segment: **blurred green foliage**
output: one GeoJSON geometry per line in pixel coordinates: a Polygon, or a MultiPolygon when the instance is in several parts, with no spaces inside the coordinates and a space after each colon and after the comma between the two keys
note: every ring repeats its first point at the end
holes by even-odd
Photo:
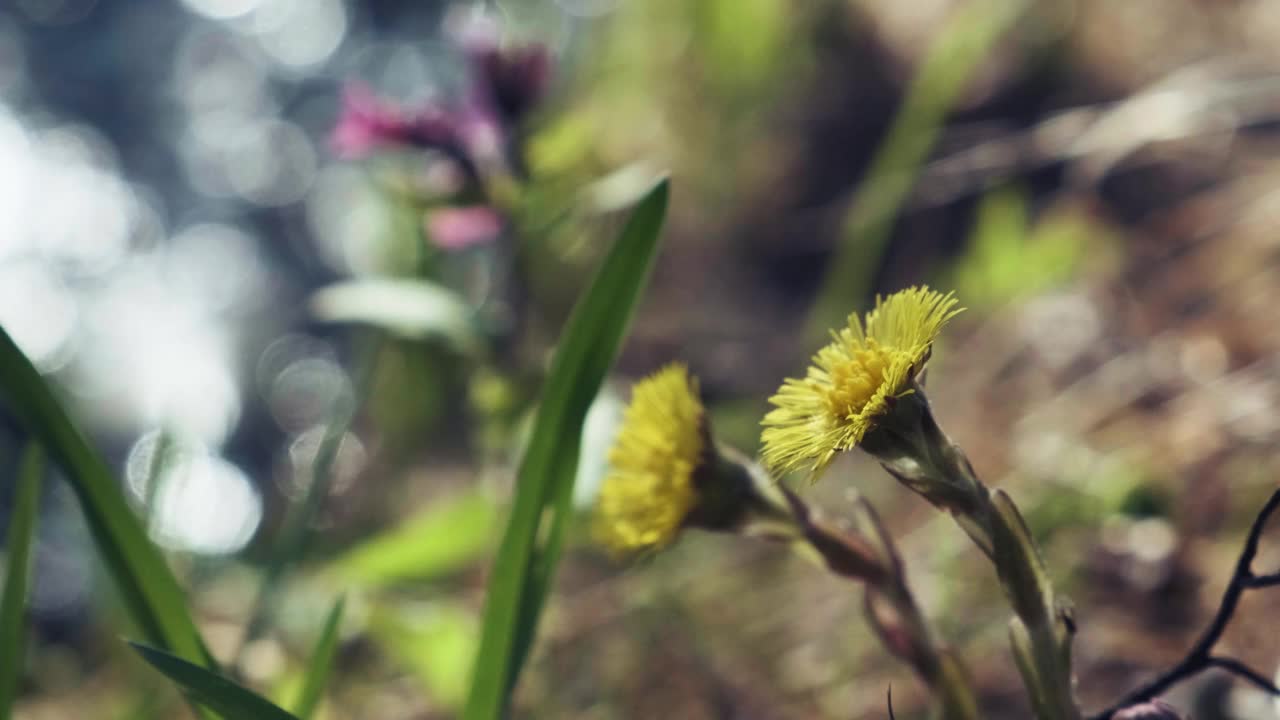
{"type": "MultiPolygon", "coordinates": [[[[610,424],[578,433],[589,406],[617,402],[599,393],[649,270],[658,232],[652,179],[669,167],[680,188],[671,230],[680,239],[659,271],[670,289],[705,284],[657,308],[624,364],[626,374],[677,355],[704,366],[717,438],[750,451],[758,443],[763,394],[785,358],[809,348],[790,331],[815,285],[808,273],[826,274],[807,322],[821,331],[872,293],[897,227],[952,115],[993,62],[1027,62],[1018,45],[1027,27],[1053,12],[1018,0],[963,2],[917,45],[894,43],[870,3],[727,0],[622,2],[606,17],[564,19],[557,4],[509,1],[504,18],[564,53],[556,94],[520,130],[521,178],[467,202],[492,201],[511,226],[502,243],[453,253],[436,247],[424,226],[424,213],[448,202],[420,194],[421,155],[397,152],[368,162],[363,212],[378,215],[351,275],[309,296],[310,316],[343,345],[342,362],[369,366],[352,391],[351,431],[371,460],[353,487],[326,468],[309,505],[261,477],[269,513],[259,540],[245,554],[215,561],[156,550],[126,505],[119,481],[64,414],[57,396],[2,335],[0,381],[7,403],[67,474],[131,619],[158,650],[143,654],[189,692],[234,717],[282,717],[248,686],[273,686],[280,705],[325,719],[351,709],[403,672],[420,692],[412,711],[458,715],[471,697],[471,718],[498,717],[530,650],[565,540],[604,463],[610,424]],[[809,144],[815,116],[831,112],[828,83],[861,84],[871,72],[897,103],[883,118],[884,138],[809,144]],[[786,239],[802,247],[750,247],[758,203],[778,197],[786,239]],[[873,159],[856,184],[831,188],[815,180],[865,148],[873,159]],[[280,607],[239,598],[245,575],[279,587],[280,607]],[[637,202],[649,236],[607,240],[637,202]],[[848,54],[872,65],[824,65],[848,49],[822,45],[871,40],[885,45],[848,54]],[[839,220],[810,236],[808,214],[831,207],[839,220]],[[212,663],[205,637],[227,668],[218,676],[182,660],[212,663]],[[499,562],[483,573],[505,522],[509,523],[499,562]],[[723,292],[745,318],[729,316],[709,295],[723,292]],[[240,639],[240,620],[261,615],[261,629],[240,639]],[[489,608],[483,623],[478,605],[483,582],[489,582],[489,608]],[[338,602],[322,620],[320,604],[342,592],[350,603],[338,602]],[[293,530],[322,539],[315,544],[285,542],[293,530]],[[756,312],[776,299],[791,315],[756,312]],[[524,458],[510,506],[511,467],[524,458]]],[[[539,681],[574,667],[563,687],[533,682],[534,706],[560,691],[588,717],[648,716],[624,703],[660,695],[652,715],[732,697],[770,717],[849,713],[888,675],[854,632],[831,633],[832,618],[850,611],[824,586],[785,585],[768,550],[694,546],[650,581],[615,576],[587,552],[574,563],[573,589],[592,599],[579,622],[618,641],[600,652],[580,637],[556,638],[558,657],[538,660],[539,681]],[[684,607],[629,618],[655,589],[684,607]],[[757,688],[786,676],[783,708],[770,707],[757,688]],[[573,695],[602,677],[619,680],[587,701],[573,695]],[[754,642],[771,651],[793,640],[794,651],[751,658],[754,642]]],[[[911,258],[911,278],[941,278],[972,311],[957,322],[987,322],[998,311],[1112,271],[1127,242],[1090,196],[1048,200],[1037,185],[974,180],[971,195],[940,212],[951,224],[981,192],[972,224],[951,234],[960,251],[911,258]]],[[[1090,561],[1079,535],[1112,519],[1171,518],[1180,510],[1160,462],[1113,451],[1104,462],[1035,477],[1014,467],[1008,478],[1035,538],[1049,545],[1050,572],[1084,578],[1090,561]]],[[[1048,373],[1005,384],[1028,353],[1011,343],[990,357],[944,346],[935,360],[988,369],[979,384],[998,398],[988,416],[971,394],[949,410],[995,434],[1015,424],[1014,411],[1063,390],[1048,373]]],[[[990,582],[921,578],[923,596],[947,633],[978,655],[991,651],[989,630],[979,624],[990,582]]],[[[896,529],[920,536],[914,554],[950,571],[969,548],[933,525],[919,530],[915,508],[884,497],[896,529]]],[[[115,709],[145,695],[134,716],[152,717],[175,703],[93,649],[83,651],[85,670],[130,688],[111,691],[115,709]]],[[[23,681],[14,634],[22,585],[9,578],[0,610],[0,719],[9,690],[23,681]]],[[[21,576],[25,511],[34,496],[23,494],[13,515],[6,572],[21,576]]],[[[1223,500],[1233,525],[1246,524],[1253,509],[1244,494],[1223,500]]],[[[983,692],[1002,698],[1004,666],[981,676],[983,692]]],[[[329,428],[328,461],[339,460],[344,423],[329,428]]],[[[91,642],[113,643],[120,631],[107,620],[91,642]]],[[[250,426],[247,453],[274,453],[250,426]]],[[[922,703],[893,685],[907,716],[922,703]]],[[[814,490],[840,516],[839,491],[814,490]]],[[[1222,471],[1234,479],[1259,469],[1222,471]]]]}
{"type": "Polygon", "coordinates": [[[1064,208],[1032,221],[1027,194],[1011,186],[988,192],[979,206],[967,249],[952,270],[953,285],[970,307],[986,308],[1026,298],[1033,294],[1060,287],[1076,277],[1089,254],[1105,253],[1113,243],[1107,231],[1076,209],[1064,208]]]}
{"type": "Polygon", "coordinates": [[[922,166],[931,151],[945,119],[993,47],[1028,8],[1027,0],[985,0],[957,8],[938,37],[933,41],[865,175],[851,199],[842,224],[842,237],[826,270],[810,314],[806,338],[815,342],[823,337],[828,328],[841,325],[850,307],[866,300],[871,292],[874,275],[883,257],[895,223],[922,166]]]}
{"type": "Polygon", "coordinates": [[[368,624],[370,635],[416,677],[436,704],[451,711],[460,710],[467,696],[472,668],[479,644],[479,619],[471,609],[446,602],[414,603],[390,603],[380,603],[373,611],[368,624]]]}
{"type": "Polygon", "coordinates": [[[500,514],[490,498],[479,490],[461,492],[453,497],[437,500],[394,527],[365,539],[326,563],[323,571],[336,585],[374,588],[408,582],[427,582],[470,566],[491,548],[495,540],[500,514]]]}

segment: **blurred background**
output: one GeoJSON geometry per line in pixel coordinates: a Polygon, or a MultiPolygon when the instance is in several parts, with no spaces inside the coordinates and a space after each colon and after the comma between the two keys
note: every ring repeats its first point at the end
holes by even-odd
{"type": "MultiPolygon", "coordinates": [[[[182,579],[208,644],[250,684],[274,696],[290,693],[334,595],[347,592],[347,613],[325,717],[450,718],[465,695],[489,563],[510,496],[511,468],[557,332],[627,207],[661,170],[673,175],[673,202],[656,271],[611,383],[589,415],[577,490],[586,509],[630,381],[676,358],[700,377],[720,440],[754,452],[767,395],[802,369],[826,328],[882,293],[920,282],[956,292],[968,310],[947,329],[929,374],[935,411],[987,481],[1012,493],[1043,543],[1056,583],[1075,601],[1080,698],[1096,710],[1181,656],[1213,611],[1248,522],[1275,485],[1280,417],[1280,4],[1263,0],[897,0],[540,0],[464,3],[387,0],[7,0],[0,4],[0,323],[48,376],[111,464],[182,579]],[[452,140],[429,135],[443,117],[452,140]]],[[[861,619],[862,594],[769,545],[695,532],[652,561],[625,567],[574,539],[517,698],[517,718],[885,718],[890,685],[897,718],[924,717],[925,698],[913,676],[881,650],[861,619]]],[[[31,646],[17,714],[20,719],[187,717],[182,700],[118,641],[132,634],[67,485],[46,483],[36,553],[31,646]]],[[[953,526],[863,458],[849,456],[804,494],[838,522],[855,487],[878,507],[902,545],[913,587],[929,615],[969,664],[991,719],[1028,716],[1006,641],[1006,610],[987,567],[953,526]]],[[[1222,647],[1271,676],[1280,664],[1280,592],[1250,594],[1222,647]]],[[[1208,674],[1170,696],[1201,720],[1280,717],[1257,690],[1208,674]]],[[[0,509],[7,508],[25,433],[0,404],[0,509]]]]}

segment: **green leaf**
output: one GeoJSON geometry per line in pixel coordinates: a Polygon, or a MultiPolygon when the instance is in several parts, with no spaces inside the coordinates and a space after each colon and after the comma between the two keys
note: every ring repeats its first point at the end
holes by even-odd
{"type": "Polygon", "coordinates": [[[992,508],[995,514],[992,530],[996,564],[1003,584],[1016,613],[1028,626],[1029,632],[1051,626],[1053,619],[1052,610],[1054,606],[1053,593],[1047,571],[1029,530],[1016,506],[1003,490],[992,493],[992,508]]]}
{"type": "Polygon", "coordinates": [[[1009,622],[1009,636],[1015,662],[1028,693],[1036,718],[1052,718],[1053,714],[1046,696],[1045,690],[1037,669],[1035,648],[1030,635],[1024,623],[1015,616],[1009,622]]]}
{"type": "Polygon", "coordinates": [[[1017,507],[1004,491],[995,491],[991,497],[992,536],[995,564],[1009,600],[1017,615],[1011,626],[1015,655],[1020,666],[1030,663],[1032,669],[1022,671],[1029,691],[1037,701],[1038,717],[1048,720],[1068,720],[1079,717],[1071,688],[1071,668],[1061,663],[1071,655],[1069,649],[1063,646],[1071,641],[1064,625],[1059,624],[1058,608],[1047,571],[1031,533],[1017,507]]]}
{"type": "Polygon", "coordinates": [[[345,597],[339,596],[327,617],[325,624],[311,656],[301,690],[297,700],[293,705],[295,713],[301,720],[308,720],[318,705],[328,680],[338,646],[340,622],[344,611],[345,597]]]}
{"type": "Polygon", "coordinates": [[[381,533],[351,549],[331,562],[327,571],[342,583],[376,586],[411,580],[422,581],[453,572],[470,564],[492,546],[498,521],[497,511],[492,502],[479,492],[465,492],[455,497],[436,503],[387,532],[381,533]]]}
{"type": "Polygon", "coordinates": [[[142,525],[128,506],[120,486],[107,466],[74,425],[49,386],[9,336],[0,327],[0,392],[18,417],[62,467],[86,517],[87,526],[132,619],[151,643],[212,667],[216,664],[206,649],[186,605],[182,589],[157,548],[150,542],[142,525]]]}
{"type": "Polygon", "coordinates": [[[479,346],[479,339],[472,321],[474,311],[458,294],[440,285],[423,280],[414,280],[382,278],[343,282],[318,290],[310,300],[312,313],[322,321],[341,323],[359,323],[375,326],[410,339],[437,337],[446,339],[462,352],[471,352],[479,346]]]}
{"type": "Polygon", "coordinates": [[[8,720],[24,666],[25,634],[24,624],[28,585],[31,571],[31,551],[39,507],[40,489],[44,471],[44,457],[41,447],[33,442],[28,446],[22,461],[6,545],[7,557],[3,593],[0,597],[0,720],[8,720]]]}
{"type": "Polygon", "coordinates": [[[138,643],[130,642],[131,646],[150,664],[178,685],[193,701],[214,711],[227,720],[298,720],[300,719],[251,691],[212,671],[164,651],[138,643]]]}
{"type": "Polygon", "coordinates": [[[669,183],[664,179],[645,195],[575,307],[560,341],[536,416],[531,439],[520,466],[510,518],[492,570],[478,657],[464,717],[468,720],[494,720],[501,717],[531,641],[560,553],[569,515],[584,418],[615,357],[640,294],[647,280],[667,208],[669,183]],[[541,547],[536,543],[539,537],[547,538],[541,547]]]}
{"type": "Polygon", "coordinates": [[[370,635],[384,651],[414,675],[428,692],[433,703],[453,712],[466,700],[470,668],[476,656],[479,632],[478,618],[471,609],[451,604],[434,602],[429,604],[384,605],[375,607],[369,617],[368,630],[370,635]]]}

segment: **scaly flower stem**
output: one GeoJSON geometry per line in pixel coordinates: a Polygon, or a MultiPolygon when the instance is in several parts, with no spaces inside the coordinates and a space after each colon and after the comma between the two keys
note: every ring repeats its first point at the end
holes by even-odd
{"type": "Polygon", "coordinates": [[[933,632],[904,583],[899,580],[889,582],[883,587],[868,586],[866,593],[866,608],[868,620],[886,648],[911,665],[921,679],[939,699],[943,720],[976,720],[980,719],[977,702],[970,685],[968,673],[953,652],[937,644],[933,632]],[[899,627],[885,621],[876,605],[880,597],[888,604],[900,623],[899,627]]]}
{"type": "Polygon", "coordinates": [[[1072,695],[1069,657],[1072,627],[1068,617],[1060,616],[1042,559],[1015,505],[1002,493],[993,493],[973,474],[968,462],[953,445],[953,449],[963,462],[953,464],[948,470],[964,474],[973,484],[977,509],[970,514],[956,516],[961,525],[993,561],[1005,592],[1016,614],[1011,631],[1014,649],[1038,715],[1044,720],[1079,720],[1081,715],[1072,695]]]}
{"type": "Polygon", "coordinates": [[[1005,591],[1016,614],[1010,629],[1011,637],[1026,684],[1034,685],[1033,698],[1039,715],[1046,720],[1080,720],[1081,714],[1073,696],[1070,648],[1074,627],[1068,611],[1058,608],[1040,553],[1015,505],[1003,492],[992,493],[984,486],[978,485],[983,504],[980,516],[972,518],[978,527],[986,526],[991,537],[992,558],[1005,591]]]}
{"type": "Polygon", "coordinates": [[[863,444],[897,480],[951,514],[995,566],[1003,588],[1015,613],[1010,629],[1014,653],[1039,720],[1080,720],[1081,714],[1072,694],[1070,647],[1074,627],[1067,611],[1059,609],[1039,551],[1013,501],[1002,491],[991,492],[980,479],[962,450],[945,435],[934,419],[921,387],[916,386],[913,393],[900,398],[894,410],[894,420],[863,444]]]}
{"type": "Polygon", "coordinates": [[[969,676],[958,657],[938,643],[934,633],[907,586],[900,558],[870,505],[860,500],[857,507],[865,532],[856,534],[840,532],[815,519],[801,499],[781,486],[774,486],[779,490],[792,526],[791,545],[802,556],[816,560],[834,574],[866,585],[866,614],[868,621],[886,649],[909,665],[938,699],[944,720],[979,720],[978,704],[969,683],[969,676]]]}
{"type": "Polygon", "coordinates": [[[685,517],[682,526],[738,534],[785,544],[806,559],[816,563],[836,576],[866,586],[866,618],[887,650],[910,665],[938,700],[943,720],[981,720],[967,673],[956,656],[939,644],[909,590],[900,557],[873,509],[864,499],[854,503],[856,531],[842,532],[817,519],[803,500],[782,485],[762,467],[731,448],[707,443],[708,454],[694,478],[698,485],[697,502],[685,517]]]}

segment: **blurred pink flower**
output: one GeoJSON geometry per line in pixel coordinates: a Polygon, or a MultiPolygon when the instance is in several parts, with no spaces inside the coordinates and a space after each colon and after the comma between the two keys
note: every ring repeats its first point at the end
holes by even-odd
{"type": "MultiPolygon", "coordinates": [[[[443,105],[432,104],[409,110],[383,102],[365,85],[354,83],[344,89],[341,114],[329,138],[335,154],[348,159],[358,159],[381,147],[397,145],[441,150],[465,169],[472,180],[480,181],[492,171],[505,169],[520,174],[521,155],[518,146],[517,129],[546,93],[551,69],[551,55],[544,45],[501,46],[496,25],[479,24],[466,27],[456,33],[469,65],[469,80],[464,94],[443,105]]],[[[473,219],[470,225],[480,227],[473,219]]]]}
{"type": "Polygon", "coordinates": [[[359,83],[350,83],[344,88],[341,113],[330,137],[331,146],[336,154],[345,158],[360,158],[381,146],[403,145],[449,149],[457,142],[455,120],[446,110],[428,104],[410,112],[381,101],[369,87],[359,83]]]}
{"type": "Polygon", "coordinates": [[[438,247],[447,250],[460,250],[493,242],[497,240],[502,230],[502,220],[500,215],[490,207],[481,205],[466,207],[444,208],[431,211],[427,216],[425,222],[429,240],[438,247]]]}

